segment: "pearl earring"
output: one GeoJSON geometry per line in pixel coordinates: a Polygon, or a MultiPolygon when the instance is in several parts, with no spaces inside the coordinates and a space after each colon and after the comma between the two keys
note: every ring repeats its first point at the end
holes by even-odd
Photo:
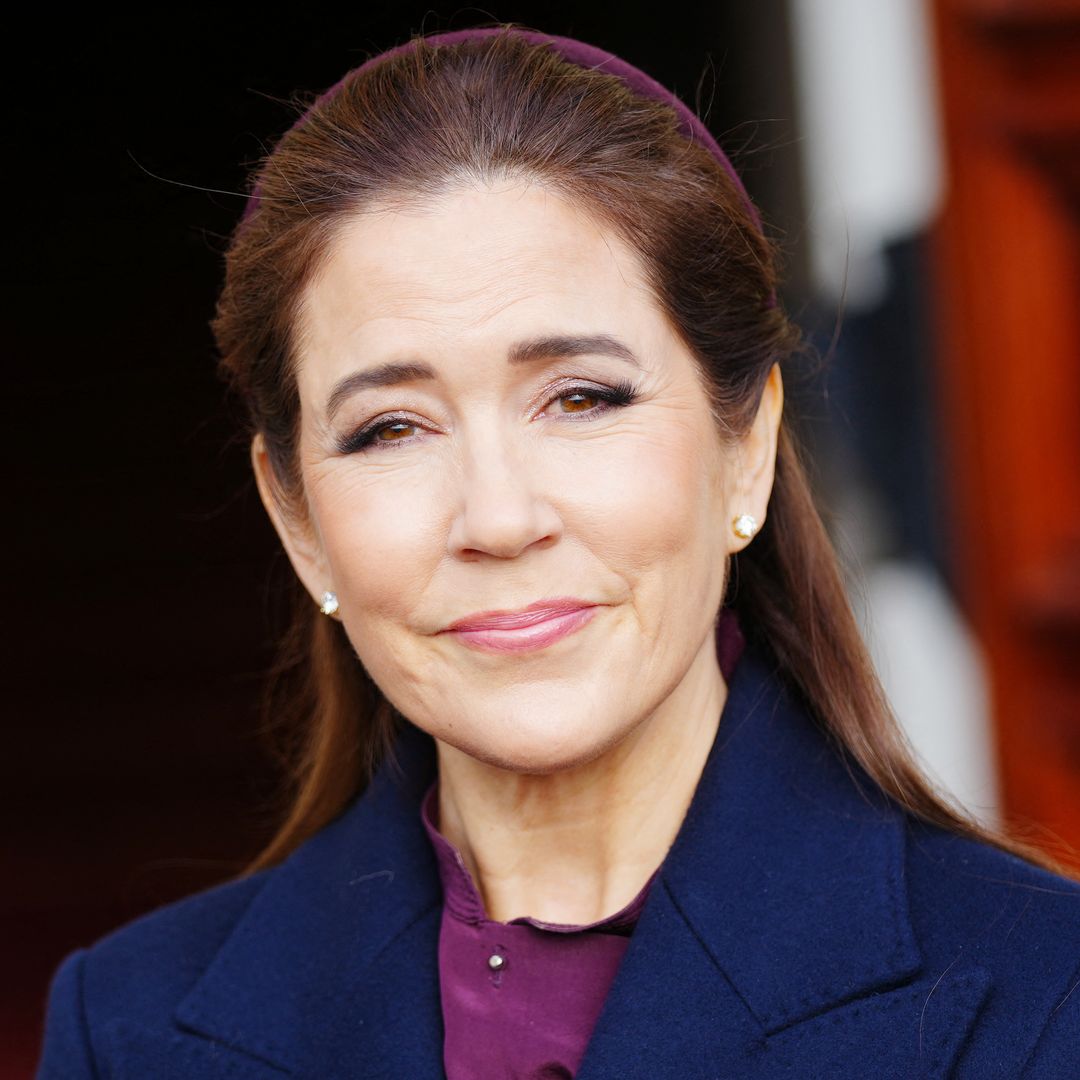
{"type": "Polygon", "coordinates": [[[320,611],[326,615],[341,618],[337,615],[339,608],[339,604],[335,593],[331,591],[325,591],[322,598],[322,602],[320,606],[320,611]]]}
{"type": "Polygon", "coordinates": [[[733,519],[732,527],[737,536],[743,539],[749,539],[753,537],[757,530],[758,526],[756,519],[751,515],[747,514],[742,514],[733,519]]]}

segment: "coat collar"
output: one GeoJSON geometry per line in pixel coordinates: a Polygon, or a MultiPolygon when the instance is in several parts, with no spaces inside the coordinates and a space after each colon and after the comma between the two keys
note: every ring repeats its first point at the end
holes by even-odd
{"type": "MultiPolygon", "coordinates": [[[[903,873],[904,822],[900,813],[863,795],[835,752],[764,653],[749,645],[732,677],[718,732],[683,825],[660,869],[581,1066],[579,1077],[619,1075],[618,1063],[639,1067],[653,1053],[658,1068],[677,1042],[681,1052],[743,1054],[772,1034],[851,998],[904,983],[919,971],[921,960],[910,923],[903,873]],[[669,1033],[671,1045],[640,1044],[641,1023],[669,1033]]],[[[442,1077],[442,1026],[437,959],[442,896],[437,865],[419,815],[419,802],[436,771],[433,740],[408,724],[397,741],[400,776],[387,764],[360,798],[265,877],[264,884],[211,963],[174,1012],[180,1025],[299,1075],[442,1077]]]]}

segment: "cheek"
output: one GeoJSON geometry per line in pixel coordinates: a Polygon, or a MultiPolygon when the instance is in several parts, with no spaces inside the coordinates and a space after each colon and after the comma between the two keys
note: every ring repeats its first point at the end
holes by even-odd
{"type": "Polygon", "coordinates": [[[594,535],[601,550],[608,552],[611,564],[639,577],[650,575],[659,581],[664,577],[672,590],[686,584],[700,590],[703,565],[722,561],[717,524],[722,517],[722,496],[716,484],[711,482],[700,432],[697,427],[663,427],[663,436],[642,432],[606,464],[596,503],[598,520],[594,535]]]}
{"type": "Polygon", "coordinates": [[[356,613],[355,627],[377,627],[383,619],[404,623],[428,584],[440,550],[437,537],[440,515],[440,488],[407,476],[365,476],[347,466],[311,485],[311,500],[321,530],[325,552],[344,612],[356,613]]]}

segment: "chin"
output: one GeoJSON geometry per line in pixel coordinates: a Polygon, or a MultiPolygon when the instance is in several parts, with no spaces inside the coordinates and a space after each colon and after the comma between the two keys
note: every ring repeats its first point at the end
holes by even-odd
{"type": "Polygon", "coordinates": [[[580,729],[562,733],[531,728],[501,732],[499,738],[478,738],[465,740],[456,735],[450,739],[438,736],[464,754],[494,768],[519,774],[548,775],[573,769],[591,763],[620,740],[620,733],[613,733],[607,739],[599,738],[594,727],[586,733],[580,729]]]}

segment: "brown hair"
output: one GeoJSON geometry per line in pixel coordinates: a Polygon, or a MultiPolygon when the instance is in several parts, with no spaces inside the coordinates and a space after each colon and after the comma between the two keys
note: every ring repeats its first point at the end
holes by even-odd
{"type": "MultiPolygon", "coordinates": [[[[640,255],[658,302],[698,362],[719,430],[729,439],[746,433],[772,364],[807,354],[801,333],[772,298],[778,285],[779,249],[757,226],[731,178],[711,152],[681,135],[672,108],[634,93],[616,76],[567,62],[550,49],[505,32],[482,39],[433,46],[420,37],[413,47],[350,75],[280,139],[254,176],[261,197],[229,241],[224,282],[212,327],[221,355],[220,370],[245,406],[250,429],[265,438],[277,502],[290,520],[306,523],[306,504],[297,455],[300,413],[294,373],[298,303],[342,224],[375,201],[430,199],[453,183],[523,176],[544,183],[620,234],[640,255]]],[[[926,822],[993,845],[1060,873],[1061,869],[1029,842],[984,828],[937,791],[919,769],[880,685],[849,604],[835,552],[817,511],[790,422],[783,419],[768,517],[752,543],[732,559],[725,604],[734,607],[746,636],[767,648],[834,744],[886,795],[926,822]]],[[[323,616],[298,580],[293,581],[294,611],[266,697],[291,780],[288,806],[273,838],[242,872],[247,874],[275,864],[337,815],[364,787],[389,750],[400,717],[366,673],[341,625],[323,616]]]]}

